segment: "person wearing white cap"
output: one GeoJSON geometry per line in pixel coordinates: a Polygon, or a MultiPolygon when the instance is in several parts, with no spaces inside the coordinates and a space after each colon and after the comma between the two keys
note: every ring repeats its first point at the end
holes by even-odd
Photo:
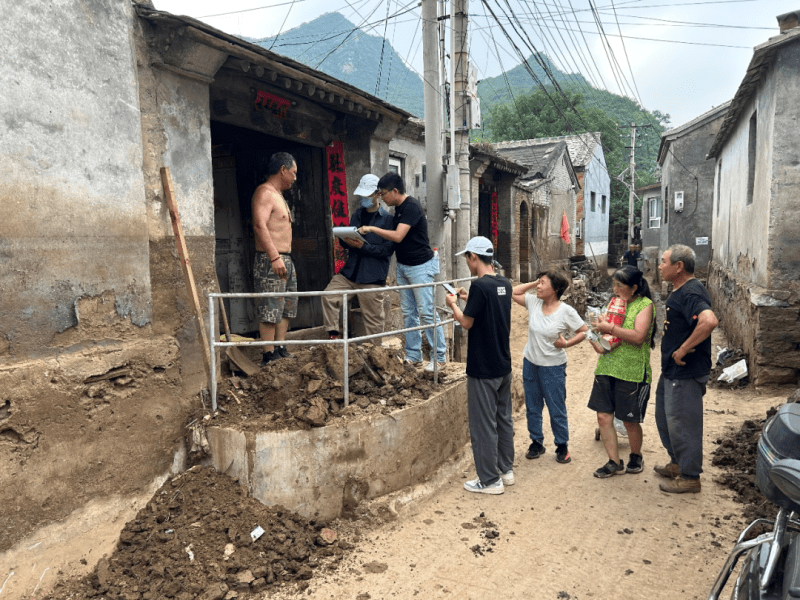
{"type": "MultiPolygon", "coordinates": [[[[364,234],[366,243],[356,239],[337,239],[348,252],[348,258],[341,270],[333,277],[325,290],[354,290],[375,288],[382,289],[385,285],[394,244],[373,233],[364,234]]],[[[360,206],[351,216],[350,226],[357,228],[366,225],[390,229],[393,217],[381,209],[377,186],[379,179],[376,175],[367,174],[362,177],[354,193],[361,197],[360,206]]],[[[384,331],[384,292],[357,294],[367,336],[384,331]]],[[[343,296],[330,295],[321,297],[324,324],[331,340],[341,337],[339,330],[339,315],[343,296]]],[[[380,345],[382,338],[374,338],[373,343],[380,345]]]]}
{"type": "Polygon", "coordinates": [[[464,255],[471,275],[480,277],[471,283],[469,294],[461,287],[457,295],[448,294],[444,300],[453,311],[454,318],[468,333],[467,372],[468,419],[474,460],[478,477],[465,483],[464,488],[470,492],[498,495],[504,493],[504,487],[514,484],[513,464],[514,454],[511,391],[511,363],[510,340],[512,285],[507,279],[494,272],[494,250],[491,241],[480,235],[469,240],[464,250],[455,256],[464,255]],[[459,298],[467,301],[463,311],[457,306],[459,298]]]}

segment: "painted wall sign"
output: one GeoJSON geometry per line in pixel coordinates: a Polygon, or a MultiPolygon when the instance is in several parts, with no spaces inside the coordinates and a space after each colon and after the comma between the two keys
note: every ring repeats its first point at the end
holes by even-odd
{"type": "Polygon", "coordinates": [[[696,245],[700,246],[703,245],[708,245],[709,241],[709,237],[697,237],[696,240],[696,245]]]}
{"type": "MultiPolygon", "coordinates": [[[[333,141],[326,149],[329,192],[331,207],[332,226],[337,227],[349,225],[349,211],[347,199],[347,190],[343,148],[342,141],[333,141]]],[[[337,274],[345,264],[345,249],[336,241],[333,245],[334,257],[334,270],[337,274]]]]}
{"type": "Polygon", "coordinates": [[[257,90],[254,102],[254,107],[256,111],[265,110],[277,117],[282,119],[286,119],[289,106],[291,105],[291,101],[262,90],[257,90]]]}

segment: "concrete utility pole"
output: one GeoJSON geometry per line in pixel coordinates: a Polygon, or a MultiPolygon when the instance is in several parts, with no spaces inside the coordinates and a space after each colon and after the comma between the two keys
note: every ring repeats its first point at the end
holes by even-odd
{"type": "Polygon", "coordinates": [[[635,182],[635,157],[636,135],[636,124],[631,122],[631,135],[630,158],[630,167],[629,165],[631,181],[629,191],[628,239],[628,245],[632,244],[634,239],[634,214],[635,182]]]}
{"type": "Polygon", "coordinates": [[[443,203],[443,182],[442,149],[440,139],[442,124],[440,109],[440,85],[438,51],[438,35],[437,0],[422,0],[422,31],[424,74],[424,107],[426,158],[426,185],[427,213],[430,241],[433,246],[440,249],[440,256],[447,253],[442,253],[444,208],[443,203]]]}
{"type": "MultiPolygon", "coordinates": [[[[452,75],[451,92],[451,129],[452,143],[450,163],[448,170],[449,177],[454,177],[450,173],[458,173],[458,190],[460,201],[456,198],[448,200],[448,208],[455,208],[458,201],[453,244],[454,252],[462,251],[470,237],[471,207],[471,181],[469,165],[469,98],[468,93],[469,71],[468,20],[466,0],[451,0],[451,71],[452,75]]],[[[465,260],[455,261],[454,277],[466,277],[470,275],[465,260]]]]}

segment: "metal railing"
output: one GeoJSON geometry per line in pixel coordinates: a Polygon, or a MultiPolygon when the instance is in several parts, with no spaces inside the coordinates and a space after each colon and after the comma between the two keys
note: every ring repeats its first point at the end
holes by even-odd
{"type": "Polygon", "coordinates": [[[342,310],[346,310],[349,297],[360,294],[371,293],[378,293],[426,287],[434,287],[443,283],[457,284],[458,282],[471,281],[478,277],[467,277],[457,279],[438,281],[427,283],[341,291],[322,291],[267,293],[217,293],[213,292],[208,294],[209,310],[209,330],[211,381],[211,396],[212,410],[217,410],[217,349],[224,347],[251,347],[285,345],[289,346],[298,345],[343,344],[344,379],[343,384],[345,406],[349,406],[349,345],[351,344],[394,335],[433,328],[433,347],[430,352],[433,369],[434,383],[438,382],[437,329],[449,324],[455,325],[454,318],[439,321],[434,292],[433,311],[433,323],[379,333],[349,338],[348,319],[343,315],[342,339],[267,340],[245,341],[218,341],[219,333],[216,326],[216,302],[218,298],[314,297],[325,296],[342,296],[342,310]]]}

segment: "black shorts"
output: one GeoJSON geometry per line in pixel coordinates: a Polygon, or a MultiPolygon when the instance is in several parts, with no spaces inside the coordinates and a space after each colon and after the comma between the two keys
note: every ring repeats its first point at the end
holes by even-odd
{"type": "Polygon", "coordinates": [[[625,422],[638,423],[643,422],[650,395],[650,384],[643,382],[638,383],[621,380],[614,377],[603,375],[596,375],[588,404],[589,409],[599,412],[613,414],[618,419],[625,422]]]}

